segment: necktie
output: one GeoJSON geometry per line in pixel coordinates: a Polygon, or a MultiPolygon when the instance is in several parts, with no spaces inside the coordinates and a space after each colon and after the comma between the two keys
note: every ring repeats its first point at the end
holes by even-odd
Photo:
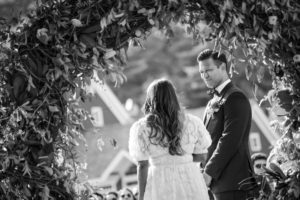
{"type": "Polygon", "coordinates": [[[213,95],[219,96],[219,92],[214,88],[212,89],[210,89],[206,92],[211,96],[215,96],[213,95]]]}

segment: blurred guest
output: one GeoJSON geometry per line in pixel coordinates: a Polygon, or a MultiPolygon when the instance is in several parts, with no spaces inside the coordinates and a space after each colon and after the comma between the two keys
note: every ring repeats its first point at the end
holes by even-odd
{"type": "Polygon", "coordinates": [[[136,200],[132,191],[132,190],[129,189],[129,188],[125,188],[121,190],[120,189],[119,195],[120,193],[120,200],[136,200]]]}
{"type": "Polygon", "coordinates": [[[252,162],[255,175],[255,177],[257,185],[256,189],[254,191],[254,197],[263,200],[269,200],[273,199],[273,197],[271,193],[271,188],[267,180],[266,176],[264,176],[265,169],[267,161],[267,155],[263,153],[254,153],[251,157],[252,162]]]}
{"type": "Polygon", "coordinates": [[[252,164],[253,162],[254,173],[257,175],[261,175],[265,172],[264,168],[266,167],[267,159],[267,155],[263,153],[255,153],[251,156],[252,164]]]}
{"type": "Polygon", "coordinates": [[[104,197],[101,193],[95,192],[93,194],[89,196],[89,200],[104,200],[104,197]]]}
{"type": "Polygon", "coordinates": [[[106,198],[105,200],[118,200],[119,196],[117,192],[113,191],[111,191],[107,193],[106,198]]]}

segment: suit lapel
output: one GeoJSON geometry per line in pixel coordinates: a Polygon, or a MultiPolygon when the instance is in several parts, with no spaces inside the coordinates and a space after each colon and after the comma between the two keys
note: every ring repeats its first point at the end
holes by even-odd
{"type": "Polygon", "coordinates": [[[227,91],[234,86],[232,82],[229,82],[220,93],[220,96],[223,98],[227,91]]]}
{"type": "MultiPolygon", "coordinates": [[[[224,97],[227,91],[232,87],[233,87],[233,85],[231,81],[230,83],[228,83],[225,87],[220,93],[220,97],[218,97],[217,101],[221,101],[224,97]]],[[[207,128],[212,116],[212,114],[208,115],[207,114],[207,110],[211,108],[209,108],[210,106],[210,104],[212,100],[209,103],[205,113],[204,122],[205,127],[207,128]]]]}

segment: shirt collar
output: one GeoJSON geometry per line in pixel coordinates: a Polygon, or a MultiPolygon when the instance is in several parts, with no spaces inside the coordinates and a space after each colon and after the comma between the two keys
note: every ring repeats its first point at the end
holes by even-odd
{"type": "Polygon", "coordinates": [[[226,86],[227,85],[232,81],[229,79],[228,79],[221,84],[214,89],[219,93],[223,92],[222,91],[226,86]]]}

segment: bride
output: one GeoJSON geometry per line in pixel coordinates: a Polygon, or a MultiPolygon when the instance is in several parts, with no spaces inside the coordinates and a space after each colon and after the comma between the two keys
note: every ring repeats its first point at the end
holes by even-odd
{"type": "Polygon", "coordinates": [[[151,83],[147,90],[147,95],[144,107],[145,116],[133,124],[130,130],[129,145],[129,151],[132,157],[138,161],[137,171],[138,175],[139,200],[194,200],[198,199],[205,200],[209,200],[207,188],[204,179],[196,162],[200,162],[203,154],[207,153],[207,149],[211,143],[211,139],[201,119],[190,114],[184,113],[180,106],[173,86],[169,80],[161,79],[151,83]]]}

